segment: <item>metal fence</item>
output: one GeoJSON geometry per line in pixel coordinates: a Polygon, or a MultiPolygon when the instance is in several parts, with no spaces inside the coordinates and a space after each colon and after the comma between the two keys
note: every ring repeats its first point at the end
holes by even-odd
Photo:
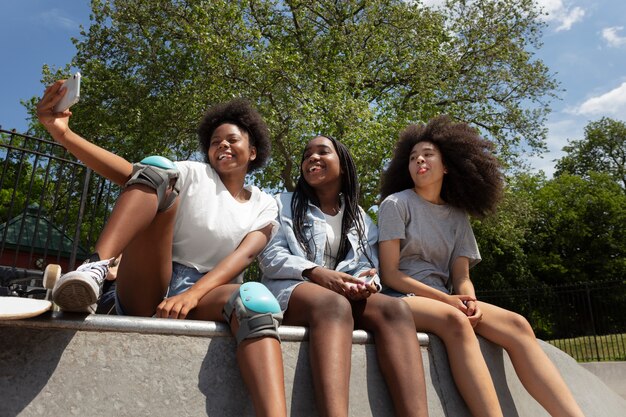
{"type": "Polygon", "coordinates": [[[6,286],[9,282],[31,283],[41,277],[41,272],[49,262],[60,264],[64,270],[73,269],[91,250],[119,192],[118,188],[97,175],[80,163],[61,146],[54,142],[0,129],[0,284],[6,286]]]}
{"type": "Polygon", "coordinates": [[[551,343],[580,361],[626,360],[626,282],[622,280],[578,283],[567,285],[496,291],[477,292],[477,297],[481,300],[519,313],[528,319],[538,337],[551,343]]]}
{"type": "MultiPolygon", "coordinates": [[[[64,270],[71,270],[90,253],[119,193],[120,189],[97,175],[76,160],[61,146],[54,142],[0,129],[0,286],[17,285],[37,285],[47,263],[61,264],[64,270]]],[[[484,291],[477,294],[480,299],[519,313],[528,318],[538,337],[548,341],[581,361],[626,360],[626,286],[624,281],[575,284],[566,286],[519,289],[502,291],[484,291]]],[[[246,280],[258,279],[260,272],[255,263],[246,273],[246,280]]]]}

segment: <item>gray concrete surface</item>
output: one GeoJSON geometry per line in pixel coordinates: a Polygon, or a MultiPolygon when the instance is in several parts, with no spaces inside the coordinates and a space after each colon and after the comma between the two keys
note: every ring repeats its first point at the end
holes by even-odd
{"type": "MultiPolygon", "coordinates": [[[[581,363],[580,365],[595,375],[615,392],[626,399],[626,361],[615,361],[611,362],[597,362],[581,363]]],[[[623,414],[626,415],[626,410],[623,414]]]]}
{"type": "MultiPolygon", "coordinates": [[[[218,323],[120,317],[68,315],[49,313],[34,319],[17,321],[0,321],[0,416],[221,416],[253,416],[253,409],[236,365],[234,341],[224,325],[218,323]]],[[[353,339],[352,370],[350,385],[350,416],[393,416],[388,392],[379,372],[372,338],[364,331],[355,331],[353,339]]],[[[559,369],[588,417],[620,417],[625,415],[626,401],[607,387],[602,381],[559,350],[541,341],[543,347],[559,369]]],[[[289,415],[296,417],[316,416],[308,357],[307,333],[304,328],[283,326],[281,332],[289,415]]],[[[421,355],[424,361],[430,417],[465,417],[469,414],[453,383],[444,348],[439,338],[419,333],[421,355]]],[[[497,347],[481,339],[481,345],[494,379],[505,416],[548,416],[524,390],[514,372],[507,355],[497,347]]]]}

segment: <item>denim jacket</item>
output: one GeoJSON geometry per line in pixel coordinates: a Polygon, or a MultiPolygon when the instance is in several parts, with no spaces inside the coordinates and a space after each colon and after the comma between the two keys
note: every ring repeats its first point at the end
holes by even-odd
{"type": "MultiPolygon", "coordinates": [[[[263,281],[270,280],[292,280],[307,281],[308,279],[302,276],[303,271],[318,266],[322,266],[324,262],[324,253],[326,238],[326,223],[324,213],[316,206],[310,203],[305,222],[304,236],[310,241],[311,237],[315,244],[309,243],[314,251],[314,261],[307,260],[305,252],[297,240],[293,227],[293,216],[291,208],[292,193],[282,193],[276,196],[278,207],[278,219],[279,227],[276,234],[259,256],[260,267],[263,273],[263,281]]],[[[363,247],[367,248],[368,256],[375,265],[371,265],[366,256],[359,247],[356,230],[353,226],[349,232],[348,239],[350,243],[350,248],[345,258],[338,263],[336,270],[357,276],[362,272],[374,268],[378,268],[378,250],[377,246],[378,232],[377,227],[364,211],[360,209],[364,222],[365,235],[368,241],[363,247]]]]}

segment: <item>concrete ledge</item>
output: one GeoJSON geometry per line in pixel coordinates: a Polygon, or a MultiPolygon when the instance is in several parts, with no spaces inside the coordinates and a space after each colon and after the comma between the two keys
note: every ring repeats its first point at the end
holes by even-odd
{"type": "MultiPolygon", "coordinates": [[[[50,313],[34,319],[14,321],[0,321],[0,416],[111,416],[167,416],[172,415],[253,416],[253,409],[238,370],[235,357],[235,343],[226,326],[221,323],[91,315],[87,316],[50,313]]],[[[379,372],[372,336],[363,331],[355,331],[353,337],[350,414],[354,416],[392,416],[393,412],[387,389],[379,372]]],[[[282,326],[281,331],[288,409],[291,416],[316,416],[308,357],[308,336],[305,328],[282,326]]],[[[542,342],[543,347],[562,373],[587,416],[621,416],[626,408],[626,401],[607,387],[603,382],[556,348],[542,342]]],[[[453,383],[443,345],[438,338],[419,333],[431,417],[470,416],[453,383]]],[[[497,347],[481,339],[481,346],[494,379],[505,416],[548,416],[524,390],[514,372],[507,355],[497,347]]]]}
{"type": "Polygon", "coordinates": [[[581,363],[580,365],[601,379],[605,383],[615,392],[625,399],[626,399],[626,361],[614,361],[610,362],[593,362],[581,363]]]}

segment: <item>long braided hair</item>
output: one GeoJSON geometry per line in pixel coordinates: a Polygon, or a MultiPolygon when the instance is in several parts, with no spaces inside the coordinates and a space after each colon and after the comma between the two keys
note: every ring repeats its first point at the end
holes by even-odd
{"type": "MultiPolygon", "coordinates": [[[[344,205],[339,248],[333,269],[347,256],[350,246],[348,234],[351,227],[355,227],[360,249],[374,268],[374,264],[370,256],[371,252],[368,247],[364,221],[362,217],[358,203],[359,199],[359,185],[356,166],[348,148],[342,143],[330,136],[321,135],[315,137],[323,137],[331,141],[338,155],[341,169],[341,192],[343,196],[344,205]]],[[[320,203],[315,191],[305,180],[302,170],[302,165],[305,158],[306,148],[304,149],[300,163],[300,174],[292,197],[291,206],[293,217],[293,226],[296,238],[305,251],[308,260],[313,261],[317,248],[310,248],[309,241],[304,234],[304,226],[309,202],[320,207],[320,203]]]]}

